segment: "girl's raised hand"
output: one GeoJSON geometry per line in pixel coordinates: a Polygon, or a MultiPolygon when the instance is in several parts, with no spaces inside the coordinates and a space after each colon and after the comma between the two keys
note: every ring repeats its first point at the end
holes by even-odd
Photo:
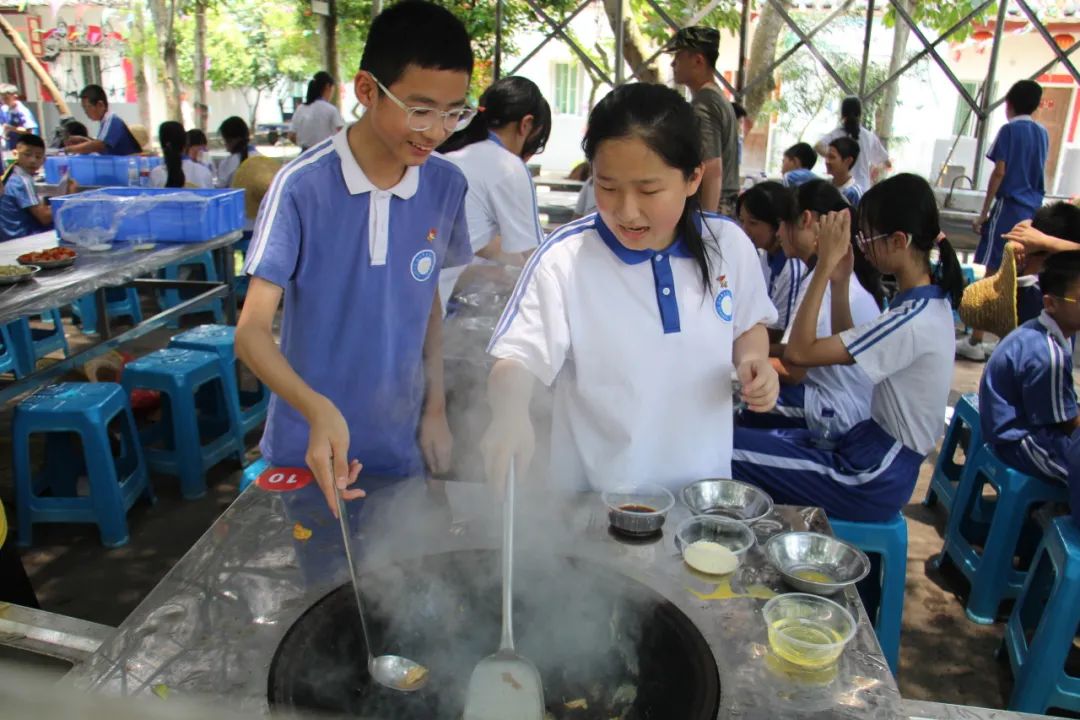
{"type": "Polygon", "coordinates": [[[831,277],[833,271],[845,258],[851,249],[851,238],[850,231],[851,215],[848,210],[828,212],[820,217],[818,228],[817,248],[818,254],[818,265],[831,277]]]}
{"type": "Polygon", "coordinates": [[[854,247],[849,241],[847,253],[837,265],[830,276],[830,283],[840,283],[849,280],[854,271],[854,247]]]}

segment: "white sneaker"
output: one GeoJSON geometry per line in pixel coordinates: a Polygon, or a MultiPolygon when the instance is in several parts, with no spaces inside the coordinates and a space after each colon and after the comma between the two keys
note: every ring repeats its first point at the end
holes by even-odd
{"type": "Polygon", "coordinates": [[[971,344],[968,337],[962,337],[956,341],[955,351],[957,356],[976,362],[984,362],[987,358],[987,354],[981,344],[971,344]]]}
{"type": "Polygon", "coordinates": [[[979,344],[985,355],[989,357],[998,345],[998,341],[984,341],[979,344]]]}

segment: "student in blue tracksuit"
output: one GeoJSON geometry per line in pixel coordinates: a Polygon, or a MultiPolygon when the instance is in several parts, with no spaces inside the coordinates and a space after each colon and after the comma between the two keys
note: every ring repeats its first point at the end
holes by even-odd
{"type": "Polygon", "coordinates": [[[1005,235],[1006,240],[1019,245],[1017,260],[1019,268],[1023,273],[1018,279],[1017,298],[1017,316],[1019,325],[1037,317],[1043,311],[1043,294],[1038,282],[1038,275],[1042,270],[1048,257],[1052,254],[1080,249],[1080,207],[1067,202],[1062,201],[1041,207],[1031,220],[1022,221],[1005,235]]]}
{"type": "Polygon", "coordinates": [[[1002,460],[1025,473],[1064,482],[1068,475],[1067,447],[1074,432],[1080,426],[1073,380],[1072,339],[1080,327],[1080,254],[1079,250],[1054,254],[1048,261],[1039,276],[1044,308],[1039,316],[1024,323],[1001,341],[987,363],[979,388],[980,420],[984,439],[1002,460]]]}
{"type": "Polygon", "coordinates": [[[70,154],[84,154],[97,153],[107,155],[130,155],[142,152],[141,147],[124,121],[109,110],[108,96],[100,85],[91,84],[86,86],[79,95],[83,110],[91,120],[99,122],[99,129],[95,139],[71,136],[66,143],[66,151],[70,154]]]}
{"type": "Polygon", "coordinates": [[[777,320],[769,326],[770,343],[779,342],[794,316],[795,303],[807,272],[805,264],[798,258],[786,255],[780,239],[780,228],[791,202],[790,193],[779,182],[767,181],[753,186],[741,194],[736,201],[736,215],[742,228],[757,249],[769,296],[777,311],[777,320]]]}
{"type": "Polygon", "coordinates": [[[854,140],[848,137],[840,137],[832,140],[829,144],[825,159],[826,168],[828,173],[832,178],[832,183],[840,192],[846,201],[853,207],[857,207],[863,192],[863,188],[857,184],[853,171],[859,156],[860,150],[859,144],[854,140]]]}
{"type": "Polygon", "coordinates": [[[812,172],[817,160],[817,155],[812,146],[804,142],[800,142],[788,148],[783,154],[782,163],[783,183],[785,187],[793,188],[810,181],[820,178],[812,172]]]}
{"type": "MultiPolygon", "coordinates": [[[[1049,143],[1048,131],[1033,119],[1042,97],[1042,88],[1035,81],[1023,80],[1014,84],[1006,96],[1006,116],[1009,120],[999,131],[986,157],[994,163],[981,213],[972,225],[975,232],[980,234],[980,241],[976,250],[975,261],[986,266],[987,273],[992,274],[1000,266],[1005,242],[1004,236],[1019,222],[1031,219],[1043,202],[1045,191],[1044,175],[1049,143]]],[[[977,327],[970,337],[956,340],[956,353],[969,360],[982,361],[991,349],[983,344],[983,334],[977,327]]]]}
{"type": "Polygon", "coordinates": [[[732,467],[735,478],[763,487],[777,503],[817,506],[839,519],[875,522],[890,520],[908,500],[916,482],[920,465],[939,437],[952,379],[954,325],[951,306],[958,304],[964,286],[960,263],[941,232],[936,201],[929,184],[921,177],[903,173],[877,184],[862,198],[856,242],[875,268],[896,278],[900,290],[887,311],[869,324],[854,326],[849,313],[833,317],[831,337],[818,337],[818,317],[830,283],[852,273],[854,264],[850,236],[850,212],[829,213],[819,221],[818,262],[797,315],[785,353],[785,362],[810,367],[856,363],[874,384],[870,418],[852,427],[831,449],[809,431],[736,429],[732,467]],[[932,273],[928,256],[936,248],[939,260],[937,271],[932,273]]]}
{"type": "MultiPolygon", "coordinates": [[[[782,340],[771,349],[772,361],[781,379],[781,391],[776,407],[768,413],[742,412],[737,420],[742,426],[761,428],[820,428],[823,413],[830,409],[835,415],[836,431],[844,432],[870,416],[870,402],[873,386],[865,372],[856,365],[835,365],[807,368],[785,363],[782,358],[792,330],[790,324],[782,340]]],[[[817,263],[817,228],[821,217],[829,212],[850,211],[848,203],[830,183],[819,179],[802,185],[792,192],[785,220],[781,224],[780,235],[784,253],[802,261],[809,270],[795,301],[795,312],[803,302],[817,263]]],[[[883,299],[880,275],[856,248],[854,255],[854,279],[845,273],[826,290],[818,320],[818,337],[832,336],[832,312],[849,312],[855,327],[869,323],[880,315],[883,299]],[[833,288],[842,283],[846,285],[834,295],[833,288]]]]}

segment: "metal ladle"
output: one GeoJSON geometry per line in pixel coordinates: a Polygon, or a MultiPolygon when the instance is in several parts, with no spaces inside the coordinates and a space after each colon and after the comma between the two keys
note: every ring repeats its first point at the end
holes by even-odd
{"type": "Polygon", "coordinates": [[[352,556],[346,508],[340,492],[336,493],[338,513],[349,571],[367,654],[367,667],[371,678],[384,687],[403,692],[412,692],[420,689],[426,685],[429,675],[428,668],[410,659],[395,655],[386,655],[374,656],[371,649],[370,638],[366,624],[356,571],[352,556]]]}

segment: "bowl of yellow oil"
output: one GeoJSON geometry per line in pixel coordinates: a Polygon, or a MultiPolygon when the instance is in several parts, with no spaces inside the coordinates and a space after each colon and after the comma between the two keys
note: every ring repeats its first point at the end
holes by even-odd
{"type": "Polygon", "coordinates": [[[835,594],[865,578],[870,571],[870,561],[864,552],[850,544],[824,534],[809,532],[787,532],[772,537],[765,546],[765,554],[771,564],[778,570],[785,582],[797,591],[827,596],[835,594]]]}
{"type": "Polygon", "coordinates": [[[856,629],[856,623],[851,613],[841,605],[821,596],[803,593],[789,593],[776,596],[767,602],[762,611],[767,628],[769,644],[774,654],[783,660],[804,669],[815,670],[829,667],[837,663],[847,645],[854,636],[856,629]]]}

